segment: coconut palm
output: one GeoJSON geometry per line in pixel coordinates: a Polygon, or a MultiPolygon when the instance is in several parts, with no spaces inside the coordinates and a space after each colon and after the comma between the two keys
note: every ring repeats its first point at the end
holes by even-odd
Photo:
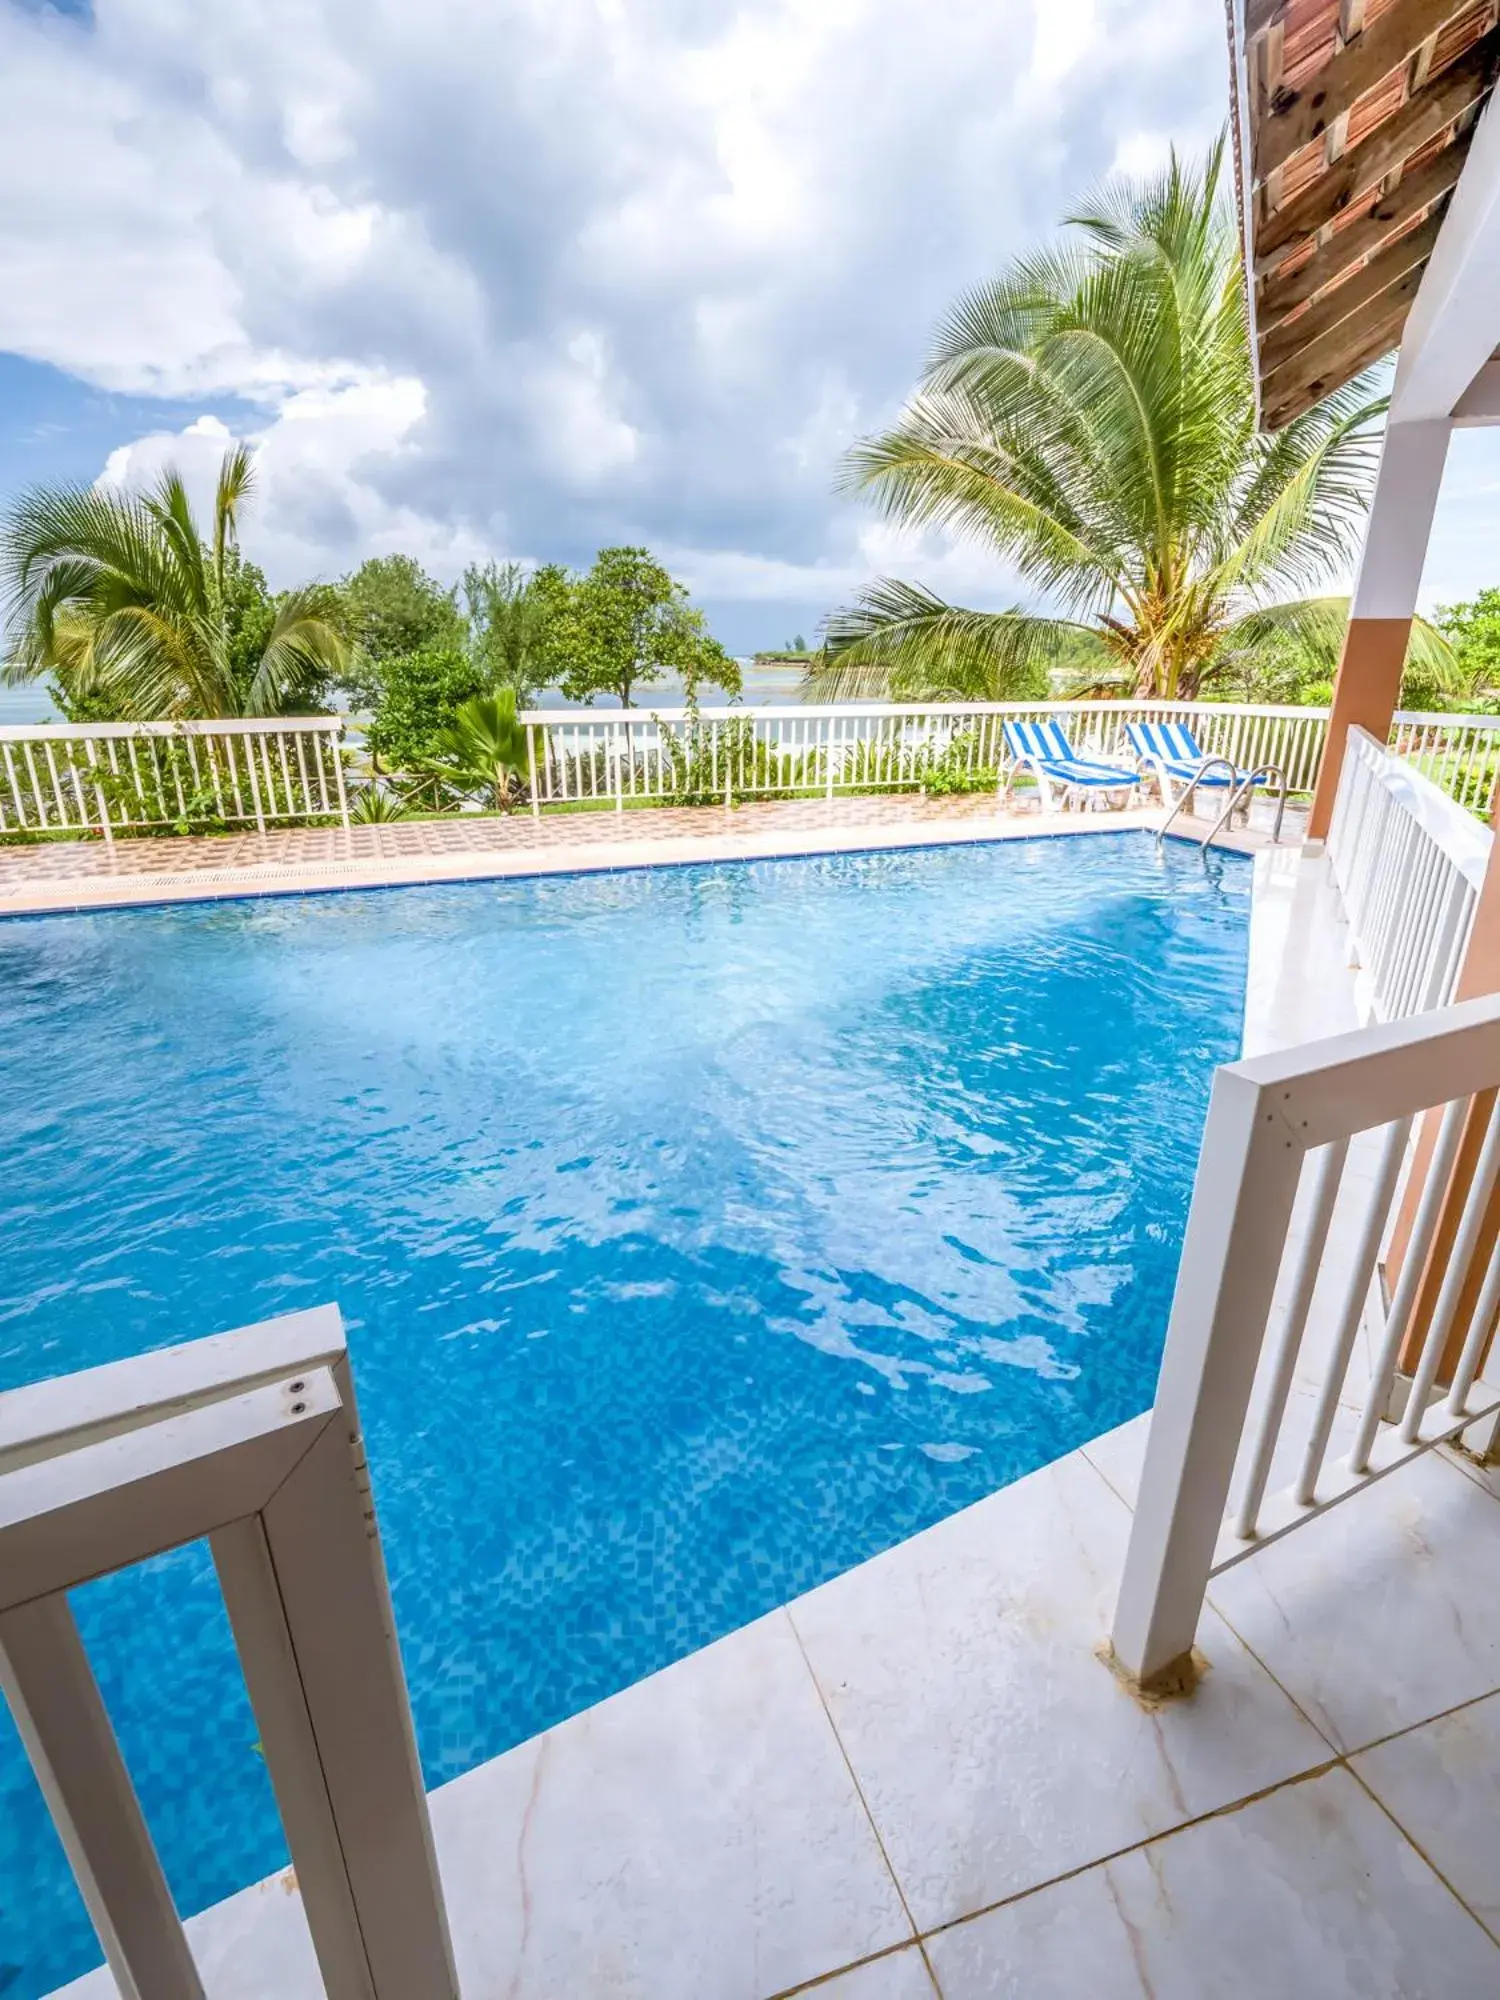
{"type": "Polygon", "coordinates": [[[892,429],[858,444],[846,460],[846,481],[904,527],[945,530],[975,540],[1011,566],[1056,612],[963,610],[912,584],[883,579],[829,623],[825,652],[808,677],[808,691],[828,699],[860,694],[997,698],[1036,692],[1044,668],[1062,659],[1081,683],[1112,684],[1161,698],[1196,696],[1218,661],[1269,632],[1325,635],[1329,603],[1281,602],[1286,593],[1308,591],[1353,553],[1368,502],[1384,405],[1363,376],[1269,438],[1255,431],[1250,347],[1234,218],[1219,197],[1223,141],[1197,169],[1176,159],[1149,183],[1114,182],[1068,221],[1079,235],[1025,257],[952,310],[920,387],[892,429]]]}
{"type": "Polygon", "coordinates": [[[313,589],[289,592],[277,602],[264,644],[248,663],[237,660],[234,600],[245,573],[236,545],[239,517],[254,488],[252,456],[243,444],[227,452],[220,466],[209,539],[202,537],[180,475],[169,469],[149,492],[137,494],[104,487],[44,489],[23,496],[0,531],[0,578],[8,589],[12,649],[2,674],[9,683],[53,675],[70,705],[131,720],[202,718],[290,712],[310,705],[313,695],[346,665],[347,645],[322,614],[326,594],[313,589]]]}
{"type": "Polygon", "coordinates": [[[472,697],[459,707],[451,725],[436,734],[432,753],[422,761],[422,770],[451,791],[464,795],[483,794],[496,811],[509,810],[519,795],[519,778],[528,766],[526,726],[519,721],[516,688],[505,685],[491,694],[472,697]]]}

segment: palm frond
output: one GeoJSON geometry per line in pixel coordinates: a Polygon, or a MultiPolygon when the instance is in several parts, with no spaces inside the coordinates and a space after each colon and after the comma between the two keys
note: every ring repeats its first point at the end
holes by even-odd
{"type": "MultiPolygon", "coordinates": [[[[1325,679],[1332,679],[1339,665],[1349,619],[1350,599],[1342,596],[1324,596],[1264,605],[1242,615],[1224,632],[1225,651],[1247,651],[1271,641],[1290,642],[1325,679]]],[[[1405,661],[1406,669],[1421,668],[1445,695],[1461,695],[1466,689],[1457,655],[1449,639],[1431,622],[1419,616],[1413,620],[1405,661]]]]}
{"type": "Polygon", "coordinates": [[[351,652],[348,642],[320,614],[321,599],[314,588],[288,593],[280,603],[270,636],[245,699],[251,713],[278,714],[325,685],[338,682],[349,667],[351,652]]]}
{"type": "Polygon", "coordinates": [[[824,653],[808,670],[803,681],[804,698],[823,702],[859,698],[990,700],[1024,699],[1045,689],[1046,666],[1068,642],[1090,644],[1096,636],[1092,628],[1066,620],[1039,618],[1025,611],[977,612],[951,606],[920,586],[887,579],[871,585],[854,606],[828,621],[824,653]]]}

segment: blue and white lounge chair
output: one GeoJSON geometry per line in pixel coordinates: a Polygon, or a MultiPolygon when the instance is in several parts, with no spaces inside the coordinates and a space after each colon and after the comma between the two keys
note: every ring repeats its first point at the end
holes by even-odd
{"type": "Polygon", "coordinates": [[[1006,787],[1008,792],[1018,772],[1029,769],[1036,778],[1043,812],[1054,810],[1054,791],[1059,792],[1064,807],[1071,796],[1080,803],[1085,797],[1119,795],[1119,803],[1126,803],[1139,785],[1139,774],[1123,767],[1079,756],[1059,723],[1054,720],[1029,722],[1007,720],[1002,727],[1009,760],[1006,787]]]}
{"type": "Polygon", "coordinates": [[[1189,727],[1179,720],[1129,723],[1125,732],[1141,769],[1156,775],[1163,806],[1172,811],[1181,795],[1201,789],[1217,790],[1246,788],[1246,801],[1251,788],[1276,775],[1269,766],[1250,771],[1239,769],[1230,759],[1205,752],[1189,727]]]}

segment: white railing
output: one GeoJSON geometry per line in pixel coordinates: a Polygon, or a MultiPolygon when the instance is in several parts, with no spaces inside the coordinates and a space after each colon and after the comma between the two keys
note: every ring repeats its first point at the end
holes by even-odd
{"type": "Polygon", "coordinates": [[[1389,742],[1392,752],[1411,762],[1442,791],[1471,812],[1487,818],[1500,771],[1500,717],[1398,712],[1393,720],[1389,742]]]}
{"type": "Polygon", "coordinates": [[[1289,790],[1308,791],[1314,782],[1327,724],[1326,709],[1178,702],[1090,701],[1039,703],[832,704],[623,711],[527,711],[533,807],[567,803],[635,804],[917,789],[940,768],[978,783],[998,782],[1007,764],[1002,729],[1005,720],[1059,719],[1082,751],[1135,766],[1124,731],[1130,721],[1180,719],[1189,722],[1206,753],[1225,756],[1243,767],[1275,766],[1287,773],[1289,790]]]}
{"type": "Polygon", "coordinates": [[[0,727],[0,835],[115,834],[166,828],[236,827],[319,820],[349,821],[340,741],[344,725],[340,716],[320,716],[153,723],[14,725],[0,727]]]}
{"type": "Polygon", "coordinates": [[[1452,998],[1494,838],[1492,832],[1424,775],[1419,766],[1385,749],[1362,728],[1351,727],[1326,845],[1330,871],[1350,926],[1351,941],[1360,970],[1363,1002],[1375,1019],[1392,1019],[1444,1005],[1452,998]]]}
{"type": "Polygon", "coordinates": [[[1489,1421],[1500,1407],[1500,1385],[1479,1378],[1500,1303],[1500,1250],[1485,1222],[1500,1171],[1500,995],[1223,1068],[1215,1075],[1113,1634],[1117,1662],[1134,1681],[1165,1689],[1190,1681],[1193,1640],[1211,1578],[1429,1449],[1489,1421]],[[1417,1117],[1445,1106],[1421,1198],[1388,1307],[1374,1281],[1417,1117]],[[1398,1371],[1409,1335],[1421,1326],[1417,1302],[1456,1160],[1477,1148],[1477,1164],[1460,1214],[1398,1420],[1398,1371]],[[1376,1361],[1363,1380],[1356,1335],[1368,1314],[1376,1361]],[[1346,1177],[1351,1144],[1370,1157],[1346,1177]]]}
{"type": "MultiPolygon", "coordinates": [[[[1224,757],[1242,768],[1273,767],[1285,773],[1289,792],[1309,793],[1315,782],[1328,724],[1326,709],[1245,704],[1115,700],[1032,703],[836,704],[615,711],[533,710],[526,713],[529,793],[534,812],[556,805],[625,806],[911,790],[958,779],[973,790],[999,786],[1007,770],[1003,722],[1056,717],[1086,754],[1135,766],[1125,731],[1131,721],[1174,719],[1188,723],[1207,755],[1224,757]]],[[[350,824],[341,743],[345,718],[316,716],[151,724],[13,725],[0,728],[0,838],[273,825],[324,820],[350,824]]],[[[1486,812],[1500,758],[1500,718],[1399,714],[1392,725],[1392,750],[1473,813],[1486,812]]]]}
{"type": "Polygon", "coordinates": [[[65,1594],[76,1585],[205,1536],[210,1543],[325,1987],[332,2000],[457,2000],[458,1988],[340,1317],[327,1306],[0,1395],[0,1680],[120,1994],[140,2000],[203,2000],[202,1985],[65,1594]]]}

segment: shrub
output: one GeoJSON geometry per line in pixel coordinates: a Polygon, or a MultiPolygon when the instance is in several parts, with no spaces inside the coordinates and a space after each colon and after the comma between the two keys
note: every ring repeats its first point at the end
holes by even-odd
{"type": "Polygon", "coordinates": [[[482,665],[460,646],[444,644],[424,647],[388,658],[383,665],[373,718],[366,737],[370,751],[386,768],[410,771],[421,767],[437,750],[442,733],[452,728],[462,704],[486,692],[482,665]]]}

